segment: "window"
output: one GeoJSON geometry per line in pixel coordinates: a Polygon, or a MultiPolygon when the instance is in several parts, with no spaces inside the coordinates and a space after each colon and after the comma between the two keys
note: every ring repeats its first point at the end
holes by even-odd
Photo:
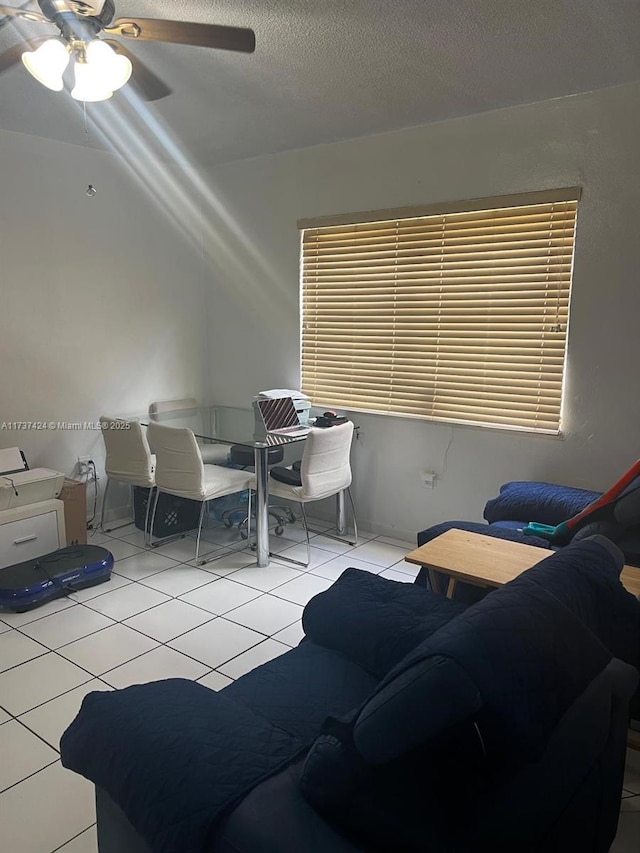
{"type": "Polygon", "coordinates": [[[576,188],[451,205],[299,222],[302,233],[302,386],[315,404],[455,422],[518,428],[552,433],[559,432],[578,193],[576,188]]]}

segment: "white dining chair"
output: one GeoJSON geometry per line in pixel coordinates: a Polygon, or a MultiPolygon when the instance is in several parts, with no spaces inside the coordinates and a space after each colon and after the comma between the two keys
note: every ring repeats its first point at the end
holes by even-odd
{"type": "Polygon", "coordinates": [[[291,468],[274,468],[270,471],[269,484],[269,495],[298,502],[301,508],[302,519],[306,534],[307,548],[307,562],[291,561],[306,567],[310,564],[310,551],[309,530],[305,510],[305,504],[334,496],[343,491],[347,493],[351,506],[354,530],[353,544],[357,544],[358,533],[354,506],[350,488],[352,477],[350,462],[350,451],[354,427],[351,421],[328,428],[312,428],[307,436],[299,470],[291,468]]]}
{"type": "Polygon", "coordinates": [[[145,488],[149,490],[145,517],[144,540],[147,545],[150,539],[149,516],[155,485],[155,457],[151,454],[145,428],[135,421],[127,421],[102,415],[99,420],[106,450],[105,469],[107,480],[102,502],[100,526],[103,531],[108,533],[128,525],[130,522],[105,529],[104,520],[108,494],[112,481],[123,483],[133,487],[145,488]]]}
{"type": "MultiPolygon", "coordinates": [[[[176,427],[150,422],[148,429],[150,440],[156,452],[156,469],[155,473],[156,491],[151,520],[151,530],[153,528],[158,499],[161,492],[202,503],[197,531],[195,560],[200,565],[205,564],[209,559],[200,559],[199,552],[202,528],[207,501],[242,491],[255,489],[255,476],[251,472],[209,464],[204,464],[200,448],[191,429],[184,427],[176,427]]],[[[251,501],[251,491],[249,491],[249,501],[251,501]]]]}
{"type": "MultiPolygon", "coordinates": [[[[185,398],[180,399],[152,402],[149,407],[149,415],[152,420],[170,425],[172,420],[178,422],[174,424],[191,429],[196,436],[206,434],[207,430],[202,421],[201,408],[195,398],[185,398]]],[[[227,462],[229,454],[229,447],[223,444],[207,443],[200,438],[196,438],[204,464],[217,464],[221,465],[227,462]]]]}

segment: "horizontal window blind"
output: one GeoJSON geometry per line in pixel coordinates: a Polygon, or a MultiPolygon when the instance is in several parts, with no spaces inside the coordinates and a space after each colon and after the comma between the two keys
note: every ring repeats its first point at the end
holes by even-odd
{"type": "Polygon", "coordinates": [[[559,431],[578,192],[571,189],[564,198],[545,201],[534,193],[535,202],[497,207],[305,227],[302,232],[302,386],[314,403],[351,409],[552,432],[559,431]]]}

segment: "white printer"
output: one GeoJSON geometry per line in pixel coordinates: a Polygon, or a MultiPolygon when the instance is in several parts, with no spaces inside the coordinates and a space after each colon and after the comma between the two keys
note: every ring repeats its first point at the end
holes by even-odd
{"type": "Polygon", "coordinates": [[[0,511],[32,504],[57,498],[63,486],[65,478],[63,473],[45,468],[39,468],[29,469],[24,455],[19,448],[15,447],[0,450],[0,511]]]}

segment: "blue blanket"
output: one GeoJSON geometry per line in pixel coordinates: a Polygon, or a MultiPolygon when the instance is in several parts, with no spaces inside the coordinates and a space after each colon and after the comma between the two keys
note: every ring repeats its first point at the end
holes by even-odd
{"type": "Polygon", "coordinates": [[[592,491],[542,482],[524,481],[513,481],[502,485],[498,496],[488,501],[484,510],[484,518],[490,523],[503,520],[517,520],[527,523],[532,521],[550,525],[556,525],[572,517],[601,496],[600,492],[592,491]]]}
{"type": "Polygon", "coordinates": [[[300,741],[255,714],[248,708],[195,682],[181,679],[171,679],[109,692],[93,692],[85,697],[80,712],[61,739],[62,765],[83,775],[105,790],[124,811],[132,824],[155,853],[202,853],[216,818],[232,807],[250,790],[296,757],[302,747],[300,741]]]}

